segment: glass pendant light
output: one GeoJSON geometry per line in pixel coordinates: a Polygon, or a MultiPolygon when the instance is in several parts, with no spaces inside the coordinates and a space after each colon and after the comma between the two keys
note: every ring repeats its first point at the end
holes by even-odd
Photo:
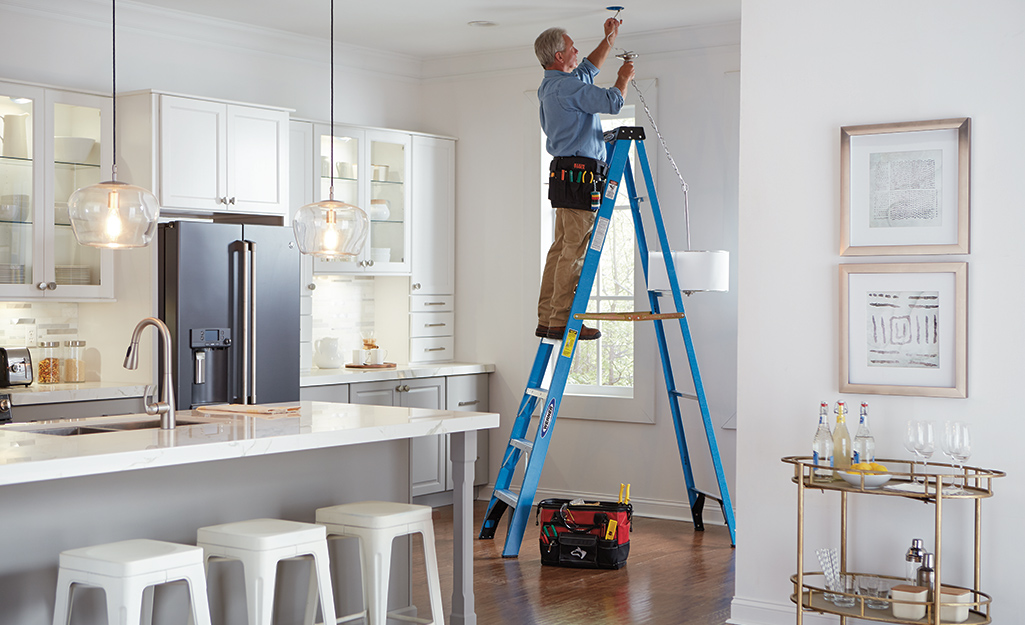
{"type": "Polygon", "coordinates": [[[111,180],[77,189],[70,197],[68,203],[70,221],[77,240],[82,245],[104,248],[132,248],[147,246],[155,235],[159,213],[159,206],[154,195],[146,189],[117,180],[116,145],[116,0],[112,0],[112,84],[113,160],[111,180]]]}
{"type": "MultiPolygon", "coordinates": [[[[329,259],[355,260],[363,249],[369,232],[370,220],[368,216],[361,208],[347,203],[334,200],[334,174],[330,171],[331,179],[329,190],[329,199],[304,206],[297,211],[293,221],[293,230],[301,253],[329,259]]],[[[331,132],[330,163],[334,164],[334,0],[331,0],[331,57],[330,61],[331,77],[331,109],[330,116],[331,132]]]]}

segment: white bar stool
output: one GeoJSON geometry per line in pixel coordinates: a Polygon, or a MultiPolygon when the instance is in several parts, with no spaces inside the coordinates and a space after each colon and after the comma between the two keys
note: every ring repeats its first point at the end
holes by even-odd
{"type": "Polygon", "coordinates": [[[318,593],[325,624],[335,623],[335,613],[329,566],[325,528],[320,525],[275,519],[254,519],[200,528],[197,533],[197,544],[204,549],[207,566],[212,558],[241,560],[244,573],[249,625],[270,625],[272,620],[277,567],[278,561],[304,557],[312,557],[309,591],[305,613],[305,624],[314,624],[318,593]]]}
{"type": "Polygon", "coordinates": [[[145,623],[152,622],[152,587],[159,584],[183,581],[188,585],[191,605],[191,621],[199,625],[211,625],[203,560],[203,551],[197,547],[147,539],[135,539],[64,551],[59,556],[59,568],[53,625],[69,625],[74,588],[79,585],[103,588],[105,593],[109,625],[137,625],[141,623],[143,606],[146,606],[145,623]]]}
{"type": "MultiPolygon", "coordinates": [[[[432,510],[429,506],[377,501],[368,501],[322,508],[316,511],[316,523],[325,525],[329,536],[359,537],[365,605],[369,614],[369,625],[385,625],[389,618],[428,625],[444,625],[441,591],[432,520],[432,510]],[[432,620],[387,613],[387,605],[392,543],[395,537],[416,533],[422,533],[432,620]]],[[[361,617],[361,613],[343,619],[350,620],[361,617]]]]}

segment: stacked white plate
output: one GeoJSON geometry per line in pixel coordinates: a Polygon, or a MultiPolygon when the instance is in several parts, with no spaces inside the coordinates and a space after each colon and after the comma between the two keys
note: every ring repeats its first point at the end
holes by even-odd
{"type": "Polygon", "coordinates": [[[24,284],[25,269],[25,265],[4,264],[0,264],[0,284],[24,284]]]}
{"type": "Polygon", "coordinates": [[[57,284],[64,285],[87,285],[91,284],[91,268],[88,266],[74,265],[55,266],[55,277],[57,284]]]}

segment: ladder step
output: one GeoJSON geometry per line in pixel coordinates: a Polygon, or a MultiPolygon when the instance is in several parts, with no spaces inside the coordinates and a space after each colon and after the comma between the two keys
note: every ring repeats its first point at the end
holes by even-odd
{"type": "Polygon", "coordinates": [[[697,395],[685,393],[680,391],[674,390],[669,393],[675,397],[679,397],[692,400],[698,400],[697,395]]]}
{"type": "Polygon", "coordinates": [[[677,319],[685,317],[685,313],[678,312],[656,313],[648,311],[639,311],[635,312],[586,313],[574,314],[572,318],[582,320],[634,321],[657,320],[672,319],[677,319]]]}
{"type": "Polygon", "coordinates": [[[548,338],[543,338],[541,341],[542,344],[547,344],[555,346],[561,345],[563,339],[559,338],[558,339],[548,338]]]}
{"type": "Polygon", "coordinates": [[[526,394],[543,399],[547,398],[548,390],[543,388],[526,388],[526,394]]]}
{"type": "Polygon", "coordinates": [[[520,449],[529,454],[533,450],[534,442],[529,440],[520,438],[510,438],[510,444],[514,447],[520,449]]]}
{"type": "Polygon", "coordinates": [[[495,497],[509,506],[515,508],[518,501],[518,494],[506,489],[496,489],[494,492],[495,497]]]}

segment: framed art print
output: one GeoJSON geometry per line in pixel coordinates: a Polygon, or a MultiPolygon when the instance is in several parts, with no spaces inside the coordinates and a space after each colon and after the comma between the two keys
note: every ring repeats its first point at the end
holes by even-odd
{"type": "Polygon", "coordinates": [[[969,237],[970,117],[940,120],[841,127],[841,256],[934,254],[969,254],[969,237]]]}
{"type": "Polygon", "coordinates": [[[966,378],[967,354],[967,263],[910,263],[906,264],[840,264],[840,392],[963,398],[967,396],[966,378]]]}

